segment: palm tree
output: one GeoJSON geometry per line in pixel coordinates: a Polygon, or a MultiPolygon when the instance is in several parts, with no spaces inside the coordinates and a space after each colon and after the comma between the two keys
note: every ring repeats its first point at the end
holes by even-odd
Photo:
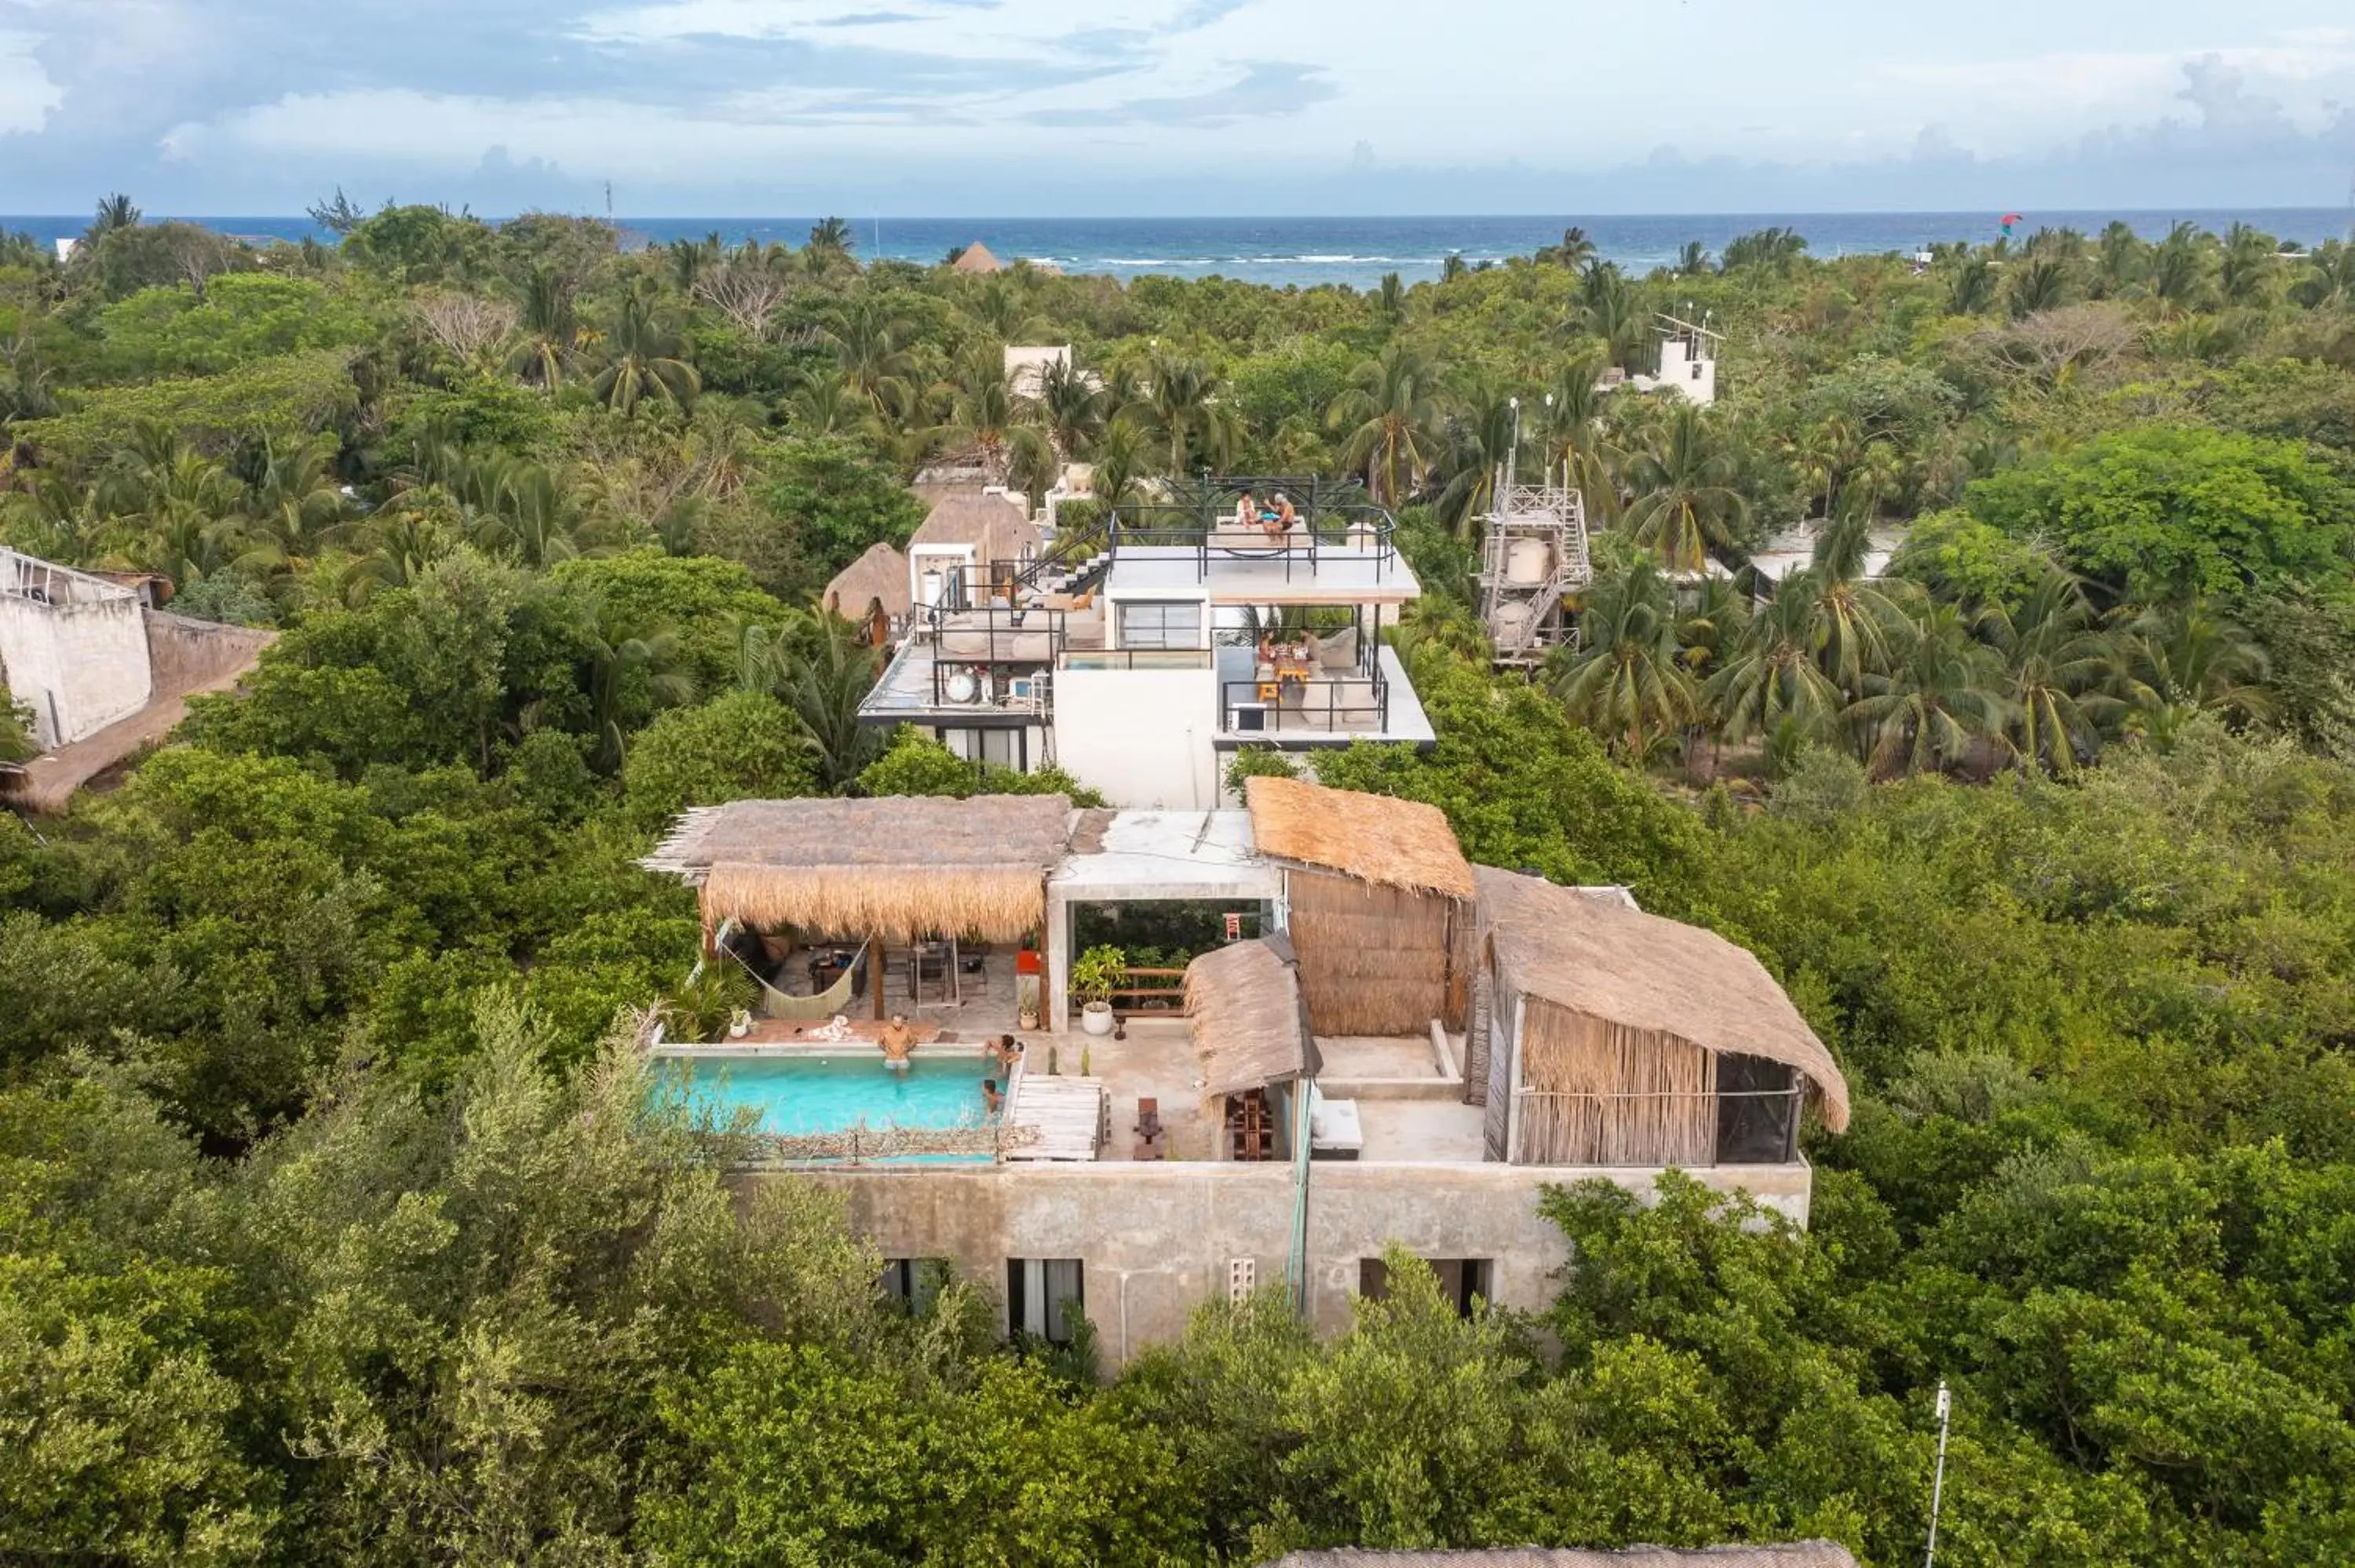
{"type": "Polygon", "coordinates": [[[951,394],[951,411],[947,422],[932,431],[933,440],[946,441],[959,451],[977,455],[992,483],[1002,483],[1018,455],[1034,466],[1039,450],[1047,446],[1047,437],[1038,425],[1038,408],[1031,401],[1016,397],[1005,374],[1003,346],[992,340],[976,344],[964,357],[951,394]]]}
{"type": "Polygon", "coordinates": [[[859,721],[859,707],[880,672],[879,651],[861,645],[856,627],[836,616],[826,615],[820,620],[811,654],[794,663],[780,692],[815,750],[820,781],[831,790],[846,789],[886,747],[885,731],[859,721]]]}
{"type": "Polygon", "coordinates": [[[813,226],[807,238],[807,248],[811,250],[847,259],[856,242],[849,224],[840,217],[827,217],[813,226]]]}
{"type": "Polygon", "coordinates": [[[1216,465],[1222,462],[1239,435],[1239,424],[1232,411],[1220,403],[1218,379],[1207,362],[1188,356],[1157,354],[1149,364],[1147,391],[1133,413],[1146,433],[1167,448],[1169,473],[1181,476],[1197,461],[1216,465]]]}
{"type": "Polygon", "coordinates": [[[2169,315],[2194,307],[2204,284],[2206,269],[2200,244],[2200,231],[2189,221],[2175,224],[2165,239],[2152,249],[2149,260],[2150,291],[2169,315]]]}
{"type": "Polygon", "coordinates": [[[2013,274],[2007,292],[2009,313],[2016,320],[2052,310],[2066,302],[2072,289],[2073,269],[2068,261],[2051,255],[2023,257],[2019,270],[2013,274]]]}
{"type": "Polygon", "coordinates": [[[1612,440],[1604,418],[1607,394],[1599,387],[1603,363],[1592,354],[1572,358],[1555,375],[1542,413],[1543,460],[1548,474],[1567,472],[1569,484],[1580,491],[1589,520],[1608,525],[1620,513],[1619,470],[1626,456],[1612,440]]]}
{"type": "Polygon", "coordinates": [[[93,220],[84,236],[85,242],[93,242],[116,230],[138,227],[144,215],[126,194],[115,193],[101,199],[97,206],[93,220]]]}
{"type": "Polygon", "coordinates": [[[1625,516],[1633,538],[1652,549],[1665,565],[1678,571],[1699,571],[1710,547],[1732,548],[1737,530],[1748,514],[1748,503],[1733,485],[1736,461],[1710,415],[1690,404],[1679,404],[1653,440],[1635,454],[1627,473],[1634,495],[1625,516]]]}
{"type": "Polygon", "coordinates": [[[1399,274],[1393,271],[1383,275],[1371,300],[1374,320],[1386,332],[1395,331],[1404,323],[1407,313],[1407,295],[1399,274]]]}
{"type": "Polygon", "coordinates": [[[364,603],[379,590],[412,587],[456,546],[434,518],[413,506],[389,507],[369,522],[362,540],[367,548],[345,570],[339,586],[342,600],[352,607],[364,603]]]}
{"type": "Polygon", "coordinates": [[[579,344],[579,329],[571,285],[555,267],[536,268],[526,281],[520,323],[523,335],[509,362],[512,368],[527,383],[554,391],[579,344]]]}
{"type": "Polygon", "coordinates": [[[1660,742],[1696,720],[1700,705],[1691,675],[1678,657],[1674,589],[1654,562],[1639,557],[1624,570],[1601,577],[1581,596],[1578,650],[1560,649],[1551,656],[1545,677],[1573,719],[1596,732],[1626,760],[1641,763],[1660,742]]]}
{"type": "Polygon", "coordinates": [[[2218,714],[2249,722],[2270,716],[2273,704],[2262,683],[2269,669],[2262,646],[2239,624],[2216,613],[2201,599],[2182,605],[2120,611],[2126,622],[2114,646],[2108,690],[2127,709],[2126,729],[2160,746],[2171,745],[2186,723],[2203,714],[2218,714]]]}
{"type": "Polygon", "coordinates": [[[786,428],[797,437],[849,434],[872,429],[878,418],[874,408],[861,396],[847,376],[838,370],[804,372],[797,379],[784,404],[786,428]]]}
{"type": "Polygon", "coordinates": [[[644,403],[681,408],[700,389],[699,376],[693,367],[678,356],[679,340],[659,329],[654,315],[654,301],[641,280],[634,280],[619,303],[611,339],[612,357],[592,386],[592,391],[612,408],[629,417],[644,403]]]}
{"type": "Polygon", "coordinates": [[[2244,222],[2235,221],[2227,233],[2218,271],[2219,287],[2225,302],[2234,305],[2256,305],[2264,302],[2277,266],[2277,241],[2244,222]]]}
{"type": "Polygon", "coordinates": [[[2115,220],[2106,227],[2098,241],[2096,264],[2099,291],[2105,296],[2121,293],[2141,276],[2150,248],[2124,220],[2115,220]]]}
{"type": "Polygon", "coordinates": [[[2072,778],[2077,772],[2079,752],[2091,749],[2099,737],[2098,719],[2117,704],[2096,691],[2113,663],[2114,652],[2096,626],[2094,614],[2078,582],[2066,572],[2049,572],[2015,609],[1991,603],[1980,611],[1979,632],[2004,660],[2011,749],[2022,767],[2072,778]]]}
{"type": "Polygon", "coordinates": [[[1118,508],[1130,503],[1142,465],[1141,440],[1130,419],[1117,418],[1109,423],[1097,440],[1091,454],[1092,467],[1092,490],[1095,498],[1103,508],[1118,508]]]}
{"type": "Polygon", "coordinates": [[[1426,360],[1404,344],[1393,344],[1378,359],[1358,368],[1354,386],[1335,400],[1327,416],[1333,428],[1348,431],[1338,461],[1343,468],[1365,472],[1369,489],[1382,505],[1394,508],[1419,482],[1438,451],[1442,433],[1438,376],[1426,360]]]}
{"type": "Polygon", "coordinates": [[[2294,283],[2289,292],[2296,302],[2309,310],[2343,309],[2355,302],[2355,246],[2335,238],[2316,248],[2307,258],[2305,273],[2294,283]]]}
{"type": "Polygon", "coordinates": [[[1808,603],[1809,638],[1820,672],[1850,701],[1863,694],[1865,676],[1888,662],[1896,630],[1905,625],[1905,610],[1890,589],[1864,577],[1869,541],[1868,523],[1859,516],[1834,519],[1817,535],[1809,568],[1785,583],[1778,597],[1800,592],[1808,603]]]}
{"type": "Polygon", "coordinates": [[[1822,669],[1817,641],[1818,597],[1813,573],[1804,570],[1787,577],[1766,604],[1751,617],[1740,644],[1709,681],[1704,694],[1730,739],[1739,742],[1793,720],[1807,734],[1820,735],[1845,704],[1842,690],[1822,669]]]}
{"type": "Polygon", "coordinates": [[[1699,240],[1687,241],[1681,248],[1675,269],[1678,274],[1689,277],[1704,273],[1710,270],[1710,258],[1706,247],[1699,240]]]}
{"type": "Polygon", "coordinates": [[[1059,454],[1066,461],[1078,456],[1101,434],[1110,415],[1107,393],[1097,378],[1067,355],[1049,364],[1039,377],[1037,398],[1039,411],[1059,454]]]}
{"type": "Polygon", "coordinates": [[[907,346],[915,334],[911,323],[893,311],[885,296],[862,291],[852,299],[837,322],[823,333],[850,387],[879,418],[904,418],[916,402],[913,382],[915,362],[907,346]]]}
{"type": "Polygon", "coordinates": [[[1868,761],[1882,776],[1947,770],[1964,760],[1974,740],[2000,738],[2009,718],[2009,705],[2000,694],[2002,675],[1995,652],[1972,638],[1957,608],[1930,601],[1916,620],[1904,622],[1887,670],[1865,674],[1865,694],[1843,712],[1869,747],[1868,761]]]}
{"type": "Polygon", "coordinates": [[[273,440],[265,440],[261,448],[259,471],[249,484],[243,508],[251,532],[286,567],[300,571],[321,545],[344,521],[349,507],[331,467],[333,441],[310,441],[282,449],[273,440]]]}
{"type": "Polygon", "coordinates": [[[1513,445],[1518,418],[1514,400],[1491,378],[1478,376],[1464,395],[1460,408],[1444,419],[1443,450],[1435,469],[1446,478],[1436,505],[1440,516],[1453,526],[1459,538],[1470,538],[1476,520],[1494,508],[1496,478],[1513,445]]]}
{"type": "Polygon", "coordinates": [[[1963,260],[1948,279],[1948,313],[1957,315],[1978,315],[1993,305],[1997,291],[1997,278],[1992,263],[1983,256],[1971,256],[1963,260]]]}
{"type": "Polygon", "coordinates": [[[1573,226],[1564,228],[1560,244],[1540,248],[1534,259],[1539,262],[1558,265],[1575,270],[1583,267],[1595,255],[1595,246],[1582,227],[1573,226]]]}
{"type": "Polygon", "coordinates": [[[587,604],[581,630],[586,665],[583,685],[597,741],[590,761],[607,774],[618,772],[626,758],[625,721],[642,708],[684,705],[696,696],[690,662],[676,634],[667,628],[626,626],[611,601],[599,597],[587,604]]]}

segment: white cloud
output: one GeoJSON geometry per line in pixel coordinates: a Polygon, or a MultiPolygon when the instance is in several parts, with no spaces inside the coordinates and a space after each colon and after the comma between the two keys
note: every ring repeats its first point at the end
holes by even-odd
{"type": "Polygon", "coordinates": [[[0,134],[16,132],[37,132],[43,128],[51,113],[63,102],[63,90],[50,79],[32,52],[39,38],[30,34],[0,32],[0,134]]]}

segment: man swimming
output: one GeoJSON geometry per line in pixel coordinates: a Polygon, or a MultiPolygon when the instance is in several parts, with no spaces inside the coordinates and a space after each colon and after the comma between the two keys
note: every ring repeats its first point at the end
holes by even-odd
{"type": "Polygon", "coordinates": [[[986,1115],[997,1116],[1002,1111],[1003,1097],[997,1086],[996,1079],[984,1079],[982,1086],[986,1115]]]}

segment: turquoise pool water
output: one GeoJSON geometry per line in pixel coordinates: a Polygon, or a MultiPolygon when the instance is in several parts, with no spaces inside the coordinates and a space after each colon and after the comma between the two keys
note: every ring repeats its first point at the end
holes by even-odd
{"type": "Polygon", "coordinates": [[[905,1073],[888,1072],[873,1052],[862,1055],[732,1059],[677,1058],[665,1063],[666,1086],[683,1084],[692,1104],[725,1127],[741,1107],[757,1113],[756,1130],[786,1136],[846,1131],[857,1126],[942,1128],[981,1126],[984,1121],[983,1080],[996,1075],[986,1060],[976,1057],[917,1057],[905,1073]]]}

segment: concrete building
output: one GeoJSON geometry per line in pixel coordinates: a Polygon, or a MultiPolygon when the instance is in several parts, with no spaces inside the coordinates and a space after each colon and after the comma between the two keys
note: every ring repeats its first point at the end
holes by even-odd
{"type": "Polygon", "coordinates": [[[37,810],[60,810],[76,789],[169,732],[184,714],[187,696],[230,688],[248,671],[276,634],[176,617],[154,608],[165,584],[144,574],[101,574],[74,570],[0,546],[0,683],[31,716],[30,730],[40,755],[0,779],[0,789],[14,803],[37,810]]]}
{"type": "Polygon", "coordinates": [[[80,740],[144,708],[153,692],[143,604],[137,591],[95,576],[60,567],[0,547],[0,672],[16,701],[31,711],[33,737],[44,751],[80,740]]]}
{"type": "MultiPolygon", "coordinates": [[[[983,531],[964,514],[991,499],[943,498],[910,546],[914,609],[905,639],[860,711],[865,723],[920,726],[970,758],[1028,771],[1055,762],[1120,806],[1202,810],[1220,804],[1224,762],[1245,745],[1304,753],[1366,739],[1430,746],[1434,736],[1402,665],[1380,638],[1422,589],[1392,542],[1392,520],[1377,506],[1327,501],[1318,481],[1224,480],[1189,503],[1126,505],[1099,526],[1061,532],[1050,543],[1012,524],[983,531]]],[[[996,502],[1010,519],[1018,503],[996,502]]]]}
{"type": "Polygon", "coordinates": [[[1596,1177],[1647,1198],[1668,1168],[1805,1224],[1812,1176],[1796,1141],[1805,1108],[1840,1131],[1849,1102],[1838,1065],[1754,958],[1713,934],[1643,914],[1623,889],[1574,889],[1469,863],[1434,808],[1258,778],[1242,812],[1073,811],[1060,797],[744,802],[689,812],[645,864],[698,887],[709,961],[749,969],[763,1001],[719,1043],[649,1037],[649,1049],[694,1092],[730,1074],[731,1105],[754,1104],[762,1119],[745,1181],[788,1171],[836,1192],[903,1290],[934,1260],[1002,1297],[1008,1330],[1060,1339],[1083,1309],[1113,1363],[1179,1335],[1200,1302],[1281,1286],[1320,1329],[1344,1327],[1355,1297],[1385,1289],[1388,1246],[1428,1259],[1457,1302],[1541,1308],[1569,1260],[1561,1234],[1538,1213],[1546,1187],[1596,1177]],[[1187,950],[1180,1010],[1138,969],[1084,1034],[1071,1032],[1073,952],[1123,928],[1150,929],[1187,950]],[[896,1048],[913,1065],[894,1075],[877,1057],[896,1048]]]}

